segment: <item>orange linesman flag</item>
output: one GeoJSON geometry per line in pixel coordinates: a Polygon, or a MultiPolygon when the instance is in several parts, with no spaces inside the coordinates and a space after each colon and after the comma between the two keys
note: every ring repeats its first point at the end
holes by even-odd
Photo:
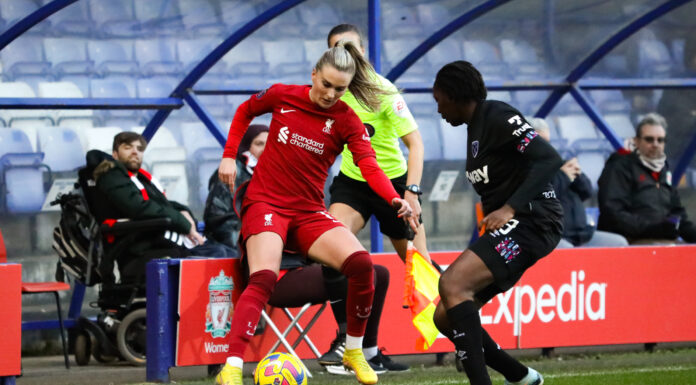
{"type": "Polygon", "coordinates": [[[436,268],[427,260],[413,247],[410,241],[406,258],[406,267],[405,284],[403,300],[403,307],[411,310],[414,325],[421,335],[417,338],[416,345],[416,350],[425,351],[430,348],[439,334],[438,330],[434,324],[433,317],[436,307],[440,299],[438,289],[438,285],[440,274],[436,268]]]}

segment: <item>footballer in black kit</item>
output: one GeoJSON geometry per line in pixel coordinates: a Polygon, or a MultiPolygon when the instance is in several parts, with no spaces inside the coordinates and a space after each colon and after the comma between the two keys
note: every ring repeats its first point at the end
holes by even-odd
{"type": "Polygon", "coordinates": [[[562,227],[562,208],[551,185],[551,179],[562,164],[562,159],[549,143],[538,135],[518,110],[503,102],[486,100],[487,92],[480,72],[469,62],[457,61],[445,65],[437,74],[433,88],[433,95],[442,118],[455,127],[465,124],[468,132],[466,147],[467,154],[466,175],[481,198],[484,215],[480,225],[487,230],[470,248],[462,252],[441,276],[439,284],[440,301],[434,315],[434,321],[439,330],[455,344],[458,358],[472,385],[491,385],[486,365],[499,372],[505,377],[505,384],[522,385],[542,385],[544,379],[537,371],[523,365],[500,348],[481,325],[478,309],[495,295],[511,288],[529,267],[552,251],[561,239],[562,227]]]}
{"type": "Polygon", "coordinates": [[[477,293],[476,297],[481,303],[485,303],[498,293],[506,291],[518,281],[524,271],[553,250],[559,242],[562,234],[562,208],[549,179],[563,162],[554,149],[542,138],[536,139],[538,135],[520,112],[504,102],[487,100],[478,104],[468,127],[466,175],[481,198],[484,216],[508,203],[514,210],[514,217],[498,230],[488,231],[470,247],[484,262],[495,278],[495,282],[485,289],[477,293]]]}

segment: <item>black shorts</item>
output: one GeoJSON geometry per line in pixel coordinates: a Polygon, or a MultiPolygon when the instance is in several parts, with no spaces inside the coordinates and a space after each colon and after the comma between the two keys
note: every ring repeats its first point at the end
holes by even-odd
{"type": "Polygon", "coordinates": [[[494,276],[494,283],[480,291],[476,295],[476,299],[483,303],[491,299],[499,293],[507,291],[519,280],[525,271],[552,251],[560,241],[562,232],[562,209],[560,203],[554,199],[547,200],[535,200],[531,202],[531,214],[523,214],[517,215],[502,228],[494,232],[487,232],[468,248],[480,257],[494,276]]]}
{"type": "MultiPolygon", "coordinates": [[[[339,203],[346,204],[360,213],[366,223],[373,214],[380,223],[380,232],[393,239],[406,239],[408,236],[408,226],[405,221],[397,216],[397,211],[370,188],[367,182],[358,181],[351,178],[340,172],[334,179],[330,187],[330,204],[339,203]]],[[[405,190],[407,175],[405,174],[397,178],[391,179],[392,184],[398,194],[403,198],[405,190]]],[[[419,219],[422,224],[422,218],[419,219]]]]}

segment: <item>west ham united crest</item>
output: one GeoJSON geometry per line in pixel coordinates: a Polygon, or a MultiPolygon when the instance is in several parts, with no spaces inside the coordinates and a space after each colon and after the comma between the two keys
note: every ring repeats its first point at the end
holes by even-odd
{"type": "Polygon", "coordinates": [[[205,333],[211,333],[213,338],[224,338],[229,332],[231,328],[232,310],[232,302],[231,298],[233,287],[232,278],[225,276],[223,271],[221,270],[218,276],[214,276],[210,280],[208,288],[209,294],[209,303],[207,307],[206,316],[205,333]]]}
{"type": "Polygon", "coordinates": [[[477,139],[476,141],[472,141],[472,147],[471,152],[472,150],[472,155],[474,158],[478,155],[479,147],[479,142],[477,139]]]}

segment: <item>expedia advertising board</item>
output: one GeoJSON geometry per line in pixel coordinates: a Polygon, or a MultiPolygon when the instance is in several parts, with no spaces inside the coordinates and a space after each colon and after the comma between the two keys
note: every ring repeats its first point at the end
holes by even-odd
{"type": "MultiPolygon", "coordinates": [[[[480,310],[482,325],[503,348],[531,348],[657,342],[696,341],[696,329],[690,323],[696,316],[696,310],[691,293],[696,292],[696,281],[692,278],[696,267],[696,246],[655,247],[647,246],[614,249],[584,248],[557,250],[529,269],[514,288],[497,296],[480,310]]],[[[231,276],[229,265],[215,260],[183,261],[181,266],[180,315],[177,365],[197,365],[225,361],[228,341],[225,321],[233,312],[233,306],[227,303],[226,278],[231,276]]],[[[415,354],[418,333],[412,323],[410,311],[402,308],[404,265],[395,254],[376,254],[373,261],[390,269],[391,280],[380,325],[379,345],[387,348],[390,354],[415,354]]],[[[324,352],[335,336],[336,326],[331,311],[325,311],[308,334],[319,350],[324,352]]],[[[271,330],[266,330],[263,334],[253,337],[245,355],[245,361],[258,361],[266,354],[276,339],[271,330]]],[[[452,352],[454,345],[440,335],[428,352],[452,352]]],[[[435,252],[430,255],[445,267],[458,256],[460,252],[435,252]]],[[[289,323],[281,310],[267,307],[267,311],[281,330],[289,323]]],[[[302,358],[314,358],[313,354],[302,342],[296,350],[302,358]]],[[[292,332],[287,340],[294,341],[298,333],[292,332]]],[[[315,311],[311,310],[304,318],[309,319],[315,311]]]]}

